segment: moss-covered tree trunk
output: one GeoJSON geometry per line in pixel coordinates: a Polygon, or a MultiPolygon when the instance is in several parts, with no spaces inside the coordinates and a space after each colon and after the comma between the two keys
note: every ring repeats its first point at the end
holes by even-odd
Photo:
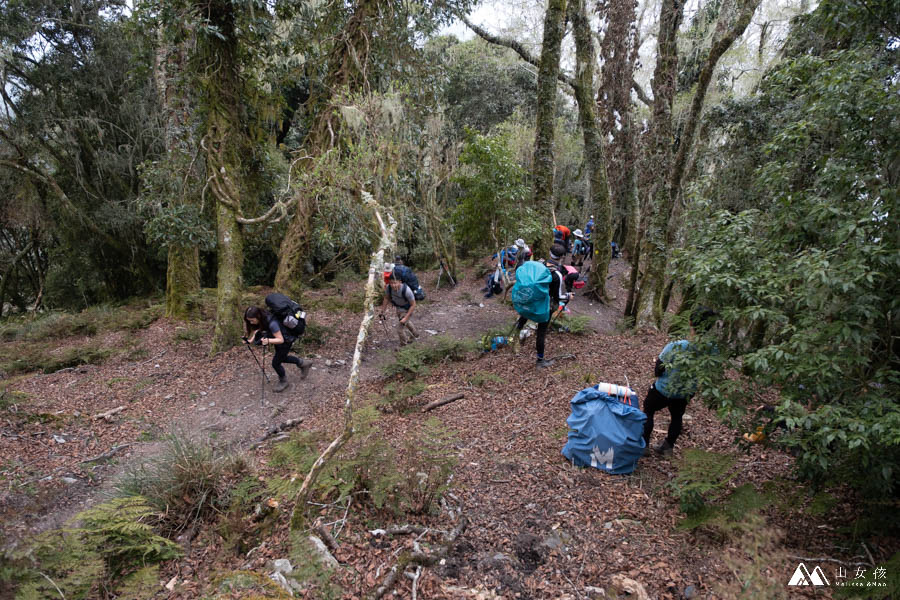
{"type": "Polygon", "coordinates": [[[243,267],[243,233],[233,208],[219,201],[216,209],[217,243],[217,286],[216,319],[213,343],[211,350],[213,354],[227,349],[237,344],[242,334],[242,315],[240,302],[243,285],[242,273],[243,267]]]}
{"type": "Polygon", "coordinates": [[[666,216],[661,209],[666,205],[666,180],[672,164],[672,108],[675,96],[678,59],[677,48],[677,31],[682,19],[684,6],[682,0],[661,0],[657,58],[652,85],[654,97],[647,152],[648,156],[645,168],[646,183],[643,190],[647,197],[646,205],[653,215],[650,225],[645,233],[639,253],[649,257],[648,266],[645,273],[641,273],[639,260],[634,262],[625,314],[626,321],[636,324],[649,282],[655,281],[661,274],[659,260],[652,260],[657,253],[665,252],[664,241],[666,216]]]}
{"type": "Polygon", "coordinates": [[[605,4],[605,12],[600,15],[606,18],[607,26],[600,48],[603,63],[600,88],[597,99],[603,124],[602,137],[610,140],[605,149],[613,233],[628,255],[632,257],[639,218],[636,185],[636,144],[631,92],[635,66],[638,56],[636,13],[637,3],[633,0],[622,0],[605,4]]]}
{"type": "Polygon", "coordinates": [[[546,257],[552,238],[552,219],[554,180],[554,163],[553,150],[557,92],[557,83],[561,54],[561,45],[565,30],[566,0],[549,0],[544,21],[543,39],[538,78],[535,143],[533,173],[533,205],[540,213],[545,225],[533,249],[536,257],[546,257]]]}
{"type": "MultiPolygon", "coordinates": [[[[184,41],[175,47],[167,41],[161,27],[155,65],[156,87],[164,117],[164,141],[168,164],[180,167],[172,176],[185,181],[194,181],[190,174],[180,173],[180,168],[191,169],[190,150],[195,146],[195,140],[188,139],[190,135],[188,103],[184,89],[176,83],[185,75],[186,57],[184,41]]],[[[200,290],[199,250],[196,246],[185,246],[174,243],[168,247],[166,289],[166,317],[185,320],[191,316],[189,297],[200,290]]],[[[178,205],[198,201],[193,185],[174,185],[169,188],[180,192],[168,201],[178,205]]]]}
{"type": "MultiPolygon", "coordinates": [[[[314,119],[304,144],[305,152],[316,158],[336,143],[339,123],[333,120],[332,102],[337,95],[347,91],[354,93],[367,86],[365,75],[370,58],[372,21],[378,18],[382,0],[357,0],[353,5],[351,15],[345,27],[332,46],[328,61],[328,73],[323,86],[307,102],[314,119]]],[[[275,282],[276,289],[299,297],[309,252],[312,218],[317,209],[316,198],[307,196],[296,199],[295,211],[281,244],[275,282]]]]}
{"type": "Polygon", "coordinates": [[[596,55],[589,22],[586,11],[586,0],[570,0],[569,17],[572,22],[576,48],[576,76],[574,89],[583,136],[585,161],[589,175],[592,212],[595,216],[595,224],[592,236],[594,247],[587,291],[593,297],[599,300],[606,300],[605,285],[610,258],[611,220],[610,200],[600,125],[596,116],[593,86],[596,55]]]}
{"type": "Polygon", "coordinates": [[[242,330],[240,300],[243,287],[242,277],[243,261],[243,231],[238,219],[241,209],[241,200],[247,188],[245,171],[240,159],[247,151],[241,118],[244,108],[244,89],[238,56],[239,42],[235,28],[235,4],[227,0],[215,0],[197,6],[200,12],[217,31],[217,35],[207,34],[198,38],[198,62],[205,75],[201,100],[206,117],[203,146],[209,175],[209,188],[216,203],[217,257],[217,286],[216,321],[211,353],[221,352],[239,343],[242,330]]]}
{"type": "Polygon", "coordinates": [[[663,315],[668,303],[665,270],[676,231],[676,221],[672,212],[680,192],[686,165],[701,116],[704,100],[714,72],[720,58],[744,32],[761,0],[734,0],[733,5],[725,8],[737,10],[736,16],[731,16],[731,10],[723,9],[720,14],[713,43],[699,76],[689,113],[682,132],[677,153],[674,158],[665,187],[661,189],[660,202],[653,205],[657,211],[654,221],[655,242],[651,247],[649,274],[652,278],[649,283],[653,285],[653,317],[657,327],[661,327],[663,315]]]}

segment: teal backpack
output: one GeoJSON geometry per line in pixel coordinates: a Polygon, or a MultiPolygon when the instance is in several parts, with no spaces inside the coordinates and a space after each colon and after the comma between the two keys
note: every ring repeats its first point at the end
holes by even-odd
{"type": "Polygon", "coordinates": [[[543,264],[537,261],[527,261],[516,270],[516,282],[511,293],[511,298],[514,308],[519,315],[538,323],[543,323],[548,321],[550,317],[550,307],[549,286],[552,280],[552,275],[549,269],[543,264]]]}

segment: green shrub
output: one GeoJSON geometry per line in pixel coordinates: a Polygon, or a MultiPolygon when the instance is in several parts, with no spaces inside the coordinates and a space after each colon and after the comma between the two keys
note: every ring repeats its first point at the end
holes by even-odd
{"type": "Polygon", "coordinates": [[[470,340],[460,340],[447,336],[436,336],[429,344],[413,344],[405,346],[395,351],[392,361],[382,367],[382,371],[386,377],[399,376],[404,379],[411,380],[417,377],[426,376],[429,372],[428,365],[435,364],[445,361],[457,361],[464,360],[469,353],[478,349],[478,343],[470,340]]]}
{"type": "Polygon", "coordinates": [[[151,524],[157,521],[159,516],[143,497],[126,497],[112,500],[77,515],[74,520],[80,527],[55,530],[41,534],[22,550],[8,551],[0,560],[0,585],[16,591],[15,598],[25,600],[62,597],[69,599],[87,599],[97,588],[121,597],[137,597],[129,593],[139,588],[147,590],[158,588],[158,572],[154,564],[180,556],[180,546],[155,533],[151,524]]]}
{"type": "Polygon", "coordinates": [[[77,313],[54,311],[32,318],[11,319],[0,327],[0,337],[5,341],[25,340],[30,342],[52,340],[75,336],[92,336],[102,332],[126,330],[131,331],[146,328],[163,315],[164,307],[160,304],[152,304],[146,307],[101,305],[89,308],[77,313]]]}
{"type": "Polygon", "coordinates": [[[488,383],[503,384],[504,380],[495,374],[481,371],[472,375],[468,378],[468,382],[473,386],[482,387],[488,383]]]}
{"type": "Polygon", "coordinates": [[[570,315],[562,314],[555,320],[554,325],[557,330],[575,335],[583,336],[595,332],[591,325],[591,317],[584,315],[570,315]]]}
{"type": "Polygon", "coordinates": [[[411,406],[411,400],[422,393],[426,389],[426,384],[421,381],[413,381],[408,383],[398,382],[390,383],[383,388],[383,393],[379,398],[379,406],[384,409],[394,412],[401,413],[407,412],[411,406]]]}
{"type": "Polygon", "coordinates": [[[128,468],[116,486],[117,492],[124,496],[141,495],[161,515],[159,527],[167,536],[171,536],[191,526],[198,521],[208,520],[227,504],[234,478],[246,471],[246,465],[241,458],[215,447],[208,441],[197,441],[179,433],[168,435],[168,443],[162,454],[148,462],[128,468]]]}
{"type": "Polygon", "coordinates": [[[333,330],[326,326],[307,320],[306,327],[304,333],[298,340],[296,346],[303,348],[317,348],[325,345],[333,330]]]}
{"type": "Polygon", "coordinates": [[[426,514],[431,512],[442,496],[449,488],[451,473],[458,462],[456,446],[459,442],[455,432],[447,428],[436,418],[430,418],[426,422],[421,432],[411,438],[405,446],[403,467],[404,471],[403,488],[400,494],[407,512],[414,514],[426,514]]]}

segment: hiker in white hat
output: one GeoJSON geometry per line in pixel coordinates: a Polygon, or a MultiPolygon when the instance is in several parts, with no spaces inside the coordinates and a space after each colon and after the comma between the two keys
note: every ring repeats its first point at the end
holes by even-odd
{"type": "Polygon", "coordinates": [[[515,245],[518,249],[517,262],[516,269],[527,261],[531,260],[532,256],[532,252],[523,239],[520,238],[515,241],[515,245]]]}
{"type": "Polygon", "coordinates": [[[572,257],[570,264],[575,267],[582,267],[587,253],[587,243],[585,242],[583,233],[580,229],[576,229],[574,233],[575,241],[574,241],[572,257]]]}

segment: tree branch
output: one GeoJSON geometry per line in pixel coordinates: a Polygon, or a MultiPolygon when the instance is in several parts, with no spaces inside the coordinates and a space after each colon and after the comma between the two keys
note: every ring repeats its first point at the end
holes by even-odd
{"type": "Polygon", "coordinates": [[[637,81],[633,79],[632,82],[632,87],[635,91],[639,100],[647,106],[651,108],[653,107],[653,100],[646,93],[642,87],[637,81]]]}
{"type": "Polygon", "coordinates": [[[381,231],[381,238],[377,249],[372,253],[368,278],[365,290],[365,311],[360,325],[345,398],[344,419],[344,429],[321,454],[312,466],[296,496],[296,500],[291,517],[291,530],[296,531],[303,528],[304,518],[308,497],[314,483],[318,476],[330,460],[355,433],[352,420],[353,402],[359,381],[359,373],[364,345],[374,317],[376,300],[380,294],[376,287],[376,281],[380,276],[385,251],[394,246],[394,237],[397,224],[391,215],[387,215],[389,225],[386,226],[381,215],[381,207],[368,192],[362,191],[363,202],[372,208],[381,231]]]}
{"type": "MultiPolygon", "coordinates": [[[[533,56],[529,52],[519,41],[494,35],[477,25],[473,24],[465,15],[459,14],[458,16],[473,32],[486,41],[492,44],[509,48],[516,52],[524,61],[536,67],[539,66],[538,60],[533,56]]],[[[556,75],[560,81],[574,89],[577,85],[574,79],[561,71],[556,75]]]]}

